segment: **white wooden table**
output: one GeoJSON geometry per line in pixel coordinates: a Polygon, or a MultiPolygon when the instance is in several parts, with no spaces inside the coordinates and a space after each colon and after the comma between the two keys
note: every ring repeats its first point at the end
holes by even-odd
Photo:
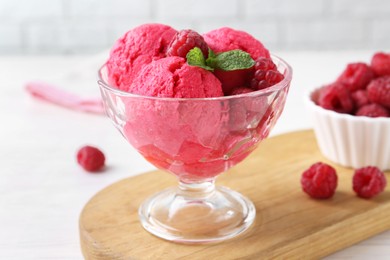
{"type": "MultiPolygon", "coordinates": [[[[38,79],[50,82],[72,92],[87,96],[100,96],[96,82],[96,70],[105,60],[107,53],[93,56],[59,57],[0,57],[0,212],[0,259],[82,259],[78,236],[78,217],[84,205],[97,191],[118,180],[154,169],[128,144],[105,117],[72,111],[33,99],[24,92],[24,83],[30,80],[38,79]],[[75,155],[78,148],[86,144],[92,144],[100,147],[106,153],[108,169],[102,174],[87,174],[76,164],[75,155]]],[[[349,61],[368,61],[373,51],[348,52],[309,52],[277,53],[291,64],[294,69],[293,81],[285,110],[271,135],[312,127],[302,102],[303,96],[308,90],[334,79],[349,61]]],[[[390,259],[390,231],[388,231],[330,256],[326,259],[390,259]]]]}

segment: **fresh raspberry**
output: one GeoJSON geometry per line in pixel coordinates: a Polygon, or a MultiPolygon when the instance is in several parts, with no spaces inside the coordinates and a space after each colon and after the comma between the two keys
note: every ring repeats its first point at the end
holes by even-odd
{"type": "Polygon", "coordinates": [[[318,101],[318,105],[326,109],[341,113],[352,113],[354,106],[349,90],[341,83],[336,82],[325,86],[320,90],[320,92],[318,101]]]}
{"type": "Polygon", "coordinates": [[[92,172],[96,172],[103,168],[105,163],[105,157],[104,155],[98,148],[90,146],[85,146],[81,148],[80,149],[77,154],[77,160],[80,165],[87,171],[92,172]]]}
{"type": "Polygon", "coordinates": [[[377,103],[388,108],[390,108],[390,76],[385,76],[381,77],[371,81],[369,85],[367,87],[367,93],[369,100],[375,103],[377,103]]]}
{"type": "Polygon", "coordinates": [[[388,54],[381,52],[374,54],[371,61],[371,67],[374,72],[377,76],[381,76],[390,75],[390,53],[388,54]]]}
{"type": "Polygon", "coordinates": [[[230,94],[231,95],[236,95],[248,93],[253,92],[254,90],[250,88],[246,87],[240,87],[233,89],[230,94]]]}
{"type": "Polygon", "coordinates": [[[365,105],[359,108],[355,114],[357,116],[377,117],[389,117],[389,113],[386,108],[378,104],[373,103],[371,104],[365,105]]]}
{"type": "Polygon", "coordinates": [[[305,192],[313,198],[320,199],[326,199],[331,197],[334,195],[337,185],[338,180],[335,169],[329,165],[324,163],[318,162],[313,164],[310,168],[303,172],[301,179],[301,183],[303,191],[305,192]]]}
{"type": "Polygon", "coordinates": [[[351,97],[354,103],[356,108],[359,108],[365,105],[370,104],[370,102],[368,98],[366,90],[358,90],[351,93],[351,97]]]}
{"type": "Polygon", "coordinates": [[[385,189],[387,183],[384,173],[374,166],[368,166],[355,170],[353,178],[353,189],[359,197],[366,198],[370,198],[380,193],[385,189]]]}
{"type": "Polygon", "coordinates": [[[347,65],[347,66],[343,72],[336,81],[345,85],[350,91],[354,91],[360,89],[364,89],[370,81],[374,78],[374,74],[370,67],[367,64],[363,63],[352,63],[347,65]]]}
{"type": "Polygon", "coordinates": [[[266,71],[271,70],[277,70],[277,68],[276,66],[271,59],[262,57],[260,57],[256,60],[255,65],[255,69],[258,70],[266,71]]]}
{"type": "Polygon", "coordinates": [[[167,56],[179,56],[185,58],[188,52],[195,47],[199,47],[201,50],[205,58],[209,57],[208,56],[208,49],[209,49],[207,44],[204,40],[203,36],[192,30],[188,29],[184,30],[182,30],[178,32],[177,33],[173,38],[168,46],[167,51],[167,56]]]}
{"type": "Polygon", "coordinates": [[[284,79],[284,76],[278,71],[276,66],[271,59],[261,57],[256,60],[255,66],[255,71],[252,79],[250,83],[251,87],[256,90],[267,88],[278,83],[284,79]]]}

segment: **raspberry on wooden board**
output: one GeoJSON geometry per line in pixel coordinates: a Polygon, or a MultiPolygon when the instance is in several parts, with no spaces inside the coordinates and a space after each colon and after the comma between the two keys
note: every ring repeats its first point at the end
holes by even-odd
{"type": "Polygon", "coordinates": [[[313,198],[320,199],[326,199],[330,198],[334,195],[337,185],[338,180],[335,169],[329,165],[321,162],[316,162],[318,163],[313,164],[310,168],[304,171],[301,178],[301,184],[303,191],[313,198]]]}
{"type": "Polygon", "coordinates": [[[353,178],[353,189],[359,197],[366,198],[370,198],[375,196],[382,192],[385,188],[387,183],[386,178],[383,172],[376,167],[372,166],[368,166],[355,170],[353,178]]]}

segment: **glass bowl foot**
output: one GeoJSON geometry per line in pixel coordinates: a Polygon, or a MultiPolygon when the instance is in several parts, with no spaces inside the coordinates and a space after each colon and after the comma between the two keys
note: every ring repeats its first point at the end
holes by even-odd
{"type": "Polygon", "coordinates": [[[200,189],[192,184],[188,185],[180,183],[179,188],[169,188],[154,195],[145,201],[139,208],[139,216],[142,224],[145,229],[156,236],[167,240],[180,243],[200,244],[218,242],[235,237],[249,228],[255,219],[256,211],[254,205],[250,200],[239,193],[224,187],[214,187],[213,183],[198,185],[203,185],[200,189]]]}

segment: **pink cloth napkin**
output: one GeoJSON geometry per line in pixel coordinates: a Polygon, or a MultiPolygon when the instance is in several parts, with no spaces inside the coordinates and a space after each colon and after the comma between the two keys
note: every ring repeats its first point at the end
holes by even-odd
{"type": "Polygon", "coordinates": [[[35,97],[52,103],[61,106],[74,110],[79,111],[92,113],[99,114],[105,114],[102,102],[100,98],[83,98],[71,93],[67,92],[47,83],[36,81],[28,82],[25,87],[28,93],[35,97]]]}

